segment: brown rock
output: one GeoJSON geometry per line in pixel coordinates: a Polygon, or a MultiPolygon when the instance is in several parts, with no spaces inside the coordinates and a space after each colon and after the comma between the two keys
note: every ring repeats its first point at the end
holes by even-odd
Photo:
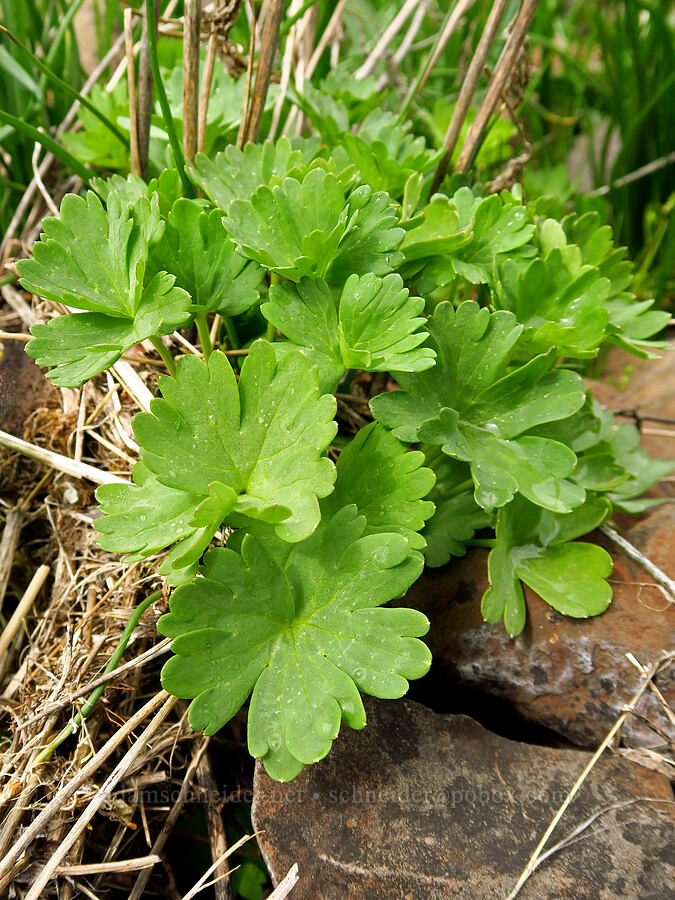
{"type": "MultiPolygon", "coordinates": [[[[635,691],[641,676],[625,655],[630,652],[645,666],[657,660],[664,650],[675,648],[675,608],[651,577],[600,534],[595,539],[610,552],[616,565],[610,580],[615,594],[611,607],[601,616],[587,619],[572,619],[559,614],[526,588],[528,619],[524,632],[515,639],[509,638],[502,624],[486,625],[480,611],[481,598],[487,587],[487,551],[477,550],[439,570],[427,569],[405,598],[405,604],[424,611],[432,623],[428,640],[434,659],[431,677],[474,687],[491,694],[507,698],[519,713],[554,730],[582,746],[595,747],[602,740],[635,691]]],[[[672,570],[675,505],[667,503],[652,510],[626,535],[632,543],[664,571],[672,570]]],[[[637,717],[629,716],[622,731],[628,746],[660,747],[664,739],[637,717]]],[[[674,730],[656,696],[648,690],[638,704],[638,712],[672,737],[674,730]]],[[[654,680],[671,706],[675,709],[675,665],[654,680]]]]}
{"type": "MultiPolygon", "coordinates": [[[[293,900],[434,900],[450,897],[465,900],[507,897],[552,817],[590,757],[586,752],[530,746],[495,736],[466,716],[441,716],[414,702],[367,700],[368,725],[361,733],[345,729],[327,759],[306,769],[290,785],[274,783],[257,763],[252,817],[264,858],[276,884],[297,861],[301,878],[293,891],[293,900]]],[[[662,900],[671,897],[673,805],[667,778],[616,757],[605,756],[597,763],[554,834],[552,843],[558,842],[599,811],[603,811],[582,839],[551,856],[532,876],[519,895],[523,900],[612,900],[617,897],[662,900]]]]}

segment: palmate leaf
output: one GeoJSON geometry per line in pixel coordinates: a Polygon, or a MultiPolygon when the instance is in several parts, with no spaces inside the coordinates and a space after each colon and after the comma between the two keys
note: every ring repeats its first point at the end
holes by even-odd
{"type": "Polygon", "coordinates": [[[277,361],[272,345],[260,340],[253,345],[241,369],[239,383],[225,355],[216,350],[206,363],[192,355],[179,361],[176,378],[162,377],[159,384],[164,398],[152,400],[151,413],[139,413],[132,424],[142,451],[142,466],[134,470],[136,485],[105,485],[96,491],[105,516],[95,521],[103,548],[144,558],[179,540],[170,560],[174,568],[189,566],[199,559],[223,520],[236,526],[255,518],[272,523],[283,540],[299,541],[311,534],[320,519],[318,499],[331,492],[336,471],[328,458],[319,456],[335,435],[335,398],[319,395],[316,370],[304,355],[294,350],[277,361]]]}
{"type": "Polygon", "coordinates": [[[234,199],[248,200],[260,186],[282,181],[293,169],[305,166],[314,156],[318,148],[316,142],[303,142],[302,149],[294,149],[289,140],[283,137],[276,141],[267,141],[262,144],[247,143],[242,151],[232,144],[217,154],[214,161],[203,153],[197,154],[193,165],[188,165],[187,170],[191,178],[221,210],[228,212],[234,199]]]}
{"type": "Polygon", "coordinates": [[[396,698],[406,693],[409,679],[423,676],[430,666],[430,652],[418,638],[428,630],[428,619],[416,610],[381,608],[384,603],[403,595],[420,574],[424,561],[401,534],[364,534],[367,521],[348,505],[318,527],[313,536],[292,546],[282,565],[276,559],[272,543],[279,543],[277,536],[263,542],[251,533],[244,538],[240,554],[230,549],[214,549],[206,555],[203,576],[175,591],[170,602],[171,612],[158,622],[159,632],[173,638],[174,657],[162,669],[163,688],[182,698],[194,698],[188,717],[193,728],[212,734],[225,724],[252,694],[248,716],[248,745],[252,756],[261,757],[269,776],[281,781],[291,780],[306,766],[326,756],[343,720],[352,728],[364,728],[366,718],[359,691],[383,698],[396,698]]]}
{"type": "Polygon", "coordinates": [[[530,503],[522,497],[518,497],[497,513],[496,535],[497,545],[490,553],[488,563],[490,586],[482,599],[482,613],[487,622],[496,624],[503,616],[507,632],[515,638],[525,626],[526,608],[521,580],[557,611],[572,617],[583,618],[603,613],[611,601],[612,589],[606,580],[612,572],[612,560],[608,553],[596,545],[572,540],[587,533],[604,521],[612,511],[608,500],[598,497],[590,500],[573,512],[565,515],[553,514],[530,503]]]}
{"type": "Polygon", "coordinates": [[[528,353],[544,352],[554,345],[559,356],[574,358],[590,358],[596,356],[599,348],[605,339],[609,318],[606,301],[610,288],[609,280],[601,276],[597,268],[583,265],[579,248],[571,246],[553,248],[545,258],[533,261],[524,272],[520,265],[507,260],[501,268],[501,289],[498,306],[513,312],[519,323],[525,326],[521,341],[528,353]]]}
{"type": "Polygon", "coordinates": [[[474,284],[497,285],[497,269],[506,258],[526,259],[534,255],[535,249],[528,243],[535,229],[528,219],[526,210],[515,197],[507,192],[487,197],[476,196],[469,188],[464,187],[457,191],[451,199],[440,195],[433,198],[422,214],[419,223],[409,230],[401,246],[406,262],[402,269],[404,276],[413,278],[421,294],[429,293],[438,287],[450,284],[459,276],[474,284]]]}
{"type": "Polygon", "coordinates": [[[374,417],[393,430],[398,439],[411,442],[420,440],[441,446],[444,453],[470,463],[477,502],[482,508],[503,507],[518,491],[535,503],[557,512],[568,512],[584,500],[584,490],[566,479],[577,461],[574,453],[562,443],[542,437],[522,434],[539,424],[569,417],[583,405],[585,398],[583,383],[577,374],[560,368],[552,371],[553,353],[540,356],[504,375],[510,357],[522,331],[511,313],[500,311],[492,313],[467,300],[455,311],[450,303],[439,304],[433,317],[428,320],[431,347],[438,353],[435,367],[425,372],[398,376],[402,390],[379,395],[370,402],[374,417]]]}
{"type": "Polygon", "coordinates": [[[260,186],[248,201],[236,200],[231,203],[225,226],[242,251],[250,258],[290,280],[297,282],[303,277],[324,278],[330,283],[343,283],[351,273],[386,275],[403,259],[396,249],[403,236],[403,230],[397,227],[398,219],[387,194],[373,193],[368,185],[359,186],[346,198],[338,176],[321,168],[313,168],[300,180],[290,177],[274,187],[260,186]]]}
{"type": "Polygon", "coordinates": [[[33,340],[28,343],[26,352],[44,366],[56,366],[49,376],[59,386],[78,386],[116,361],[126,349],[154,334],[169,334],[189,319],[189,295],[174,285],[174,277],[161,271],[144,284],[149,242],[158,240],[163,228],[156,198],[140,197],[133,205],[123,202],[117,190],[109,194],[106,210],[92,191],[84,198],[69,194],[62,201],[59,218],[46,218],[43,223],[44,234],[34,248],[34,259],[18,262],[22,286],[37,295],[89,312],[53,318],[47,325],[32,326],[33,340]]]}
{"type": "Polygon", "coordinates": [[[565,233],[568,241],[578,246],[584,263],[596,267],[601,276],[610,280],[610,289],[605,303],[610,319],[608,342],[622,347],[634,355],[644,358],[654,358],[658,356],[654,351],[668,348],[667,342],[655,340],[653,336],[663,330],[671,320],[668,311],[653,309],[654,299],[638,301],[630,289],[633,279],[633,263],[626,258],[626,247],[614,247],[612,227],[602,224],[598,213],[590,212],[581,216],[569,215],[558,228],[565,233]]]}
{"type": "Polygon", "coordinates": [[[222,212],[218,210],[206,211],[195,201],[182,198],[175,202],[167,219],[163,236],[150,253],[147,277],[158,271],[168,271],[176,277],[176,284],[191,295],[194,312],[217,311],[226,317],[240,314],[255,304],[259,297],[258,287],[264,275],[263,270],[253,262],[247,260],[238,253],[222,223],[222,212]]]}
{"type": "Polygon", "coordinates": [[[367,523],[366,534],[397,533],[405,537],[412,549],[421,550],[426,542],[418,533],[434,512],[434,503],[424,499],[433,488],[435,480],[434,471],[424,466],[424,455],[418,451],[410,451],[379,423],[371,423],[361,429],[341,452],[336,464],[337,476],[335,490],[321,501],[322,518],[330,518],[346,505],[354,504],[367,523]]]}
{"type": "Polygon", "coordinates": [[[269,294],[270,302],[263,304],[261,310],[266,319],[278,328],[292,343],[305,351],[319,369],[321,389],[333,392],[346,369],[355,368],[371,371],[420,371],[433,365],[435,354],[428,348],[420,346],[429,335],[420,328],[426,320],[418,315],[424,309],[424,299],[410,296],[400,276],[392,273],[382,279],[372,274],[349,276],[337,301],[329,285],[323,280],[302,279],[299,284],[272,285],[269,294]]]}

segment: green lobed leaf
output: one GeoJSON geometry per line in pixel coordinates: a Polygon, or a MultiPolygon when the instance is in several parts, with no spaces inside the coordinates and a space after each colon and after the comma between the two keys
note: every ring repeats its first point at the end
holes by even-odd
{"type": "Polygon", "coordinates": [[[244,254],[285,278],[297,282],[303,277],[324,278],[331,283],[343,283],[351,273],[385,275],[403,259],[396,249],[403,236],[403,230],[397,227],[398,218],[386,194],[373,192],[368,186],[360,186],[346,198],[338,176],[321,168],[313,168],[300,180],[290,177],[284,179],[281,185],[259,187],[248,201],[236,200],[231,203],[225,226],[244,254]]]}
{"type": "Polygon", "coordinates": [[[611,506],[605,498],[594,498],[568,515],[558,515],[534,506],[520,496],[497,512],[496,546],[490,553],[488,560],[489,587],[483,597],[482,610],[486,622],[495,623],[503,617],[507,631],[513,638],[523,630],[526,619],[526,608],[521,580],[557,611],[576,618],[595,616],[605,611],[611,601],[612,589],[606,580],[612,572],[612,560],[605,550],[593,544],[571,541],[576,537],[588,532],[605,520],[611,512],[611,506]]]}
{"type": "Polygon", "coordinates": [[[467,186],[458,190],[451,199],[438,195],[423,212],[423,220],[408,231],[401,248],[406,260],[403,275],[413,277],[421,294],[429,293],[438,287],[452,283],[458,276],[473,284],[489,284],[494,287],[498,281],[497,273],[499,265],[508,258],[528,258],[534,254],[534,248],[528,244],[535,228],[528,220],[526,209],[512,195],[505,192],[487,197],[476,196],[467,186]]]}
{"type": "Polygon", "coordinates": [[[174,285],[174,277],[160,271],[145,283],[144,279],[150,243],[157,240],[163,229],[156,198],[139,197],[133,205],[122,200],[118,191],[109,193],[106,210],[94,192],[88,192],[86,198],[68,194],[61,203],[60,218],[46,218],[43,223],[44,234],[34,248],[34,259],[19,262],[18,267],[23,287],[41,297],[89,312],[53,318],[48,324],[32,326],[33,340],[28,343],[26,352],[44,366],[56,366],[49,376],[58,386],[77,386],[114,363],[126,349],[152,335],[170,333],[189,319],[189,295],[174,285]]]}
{"type": "Polygon", "coordinates": [[[371,423],[361,429],[341,452],[336,464],[337,476],[335,490],[321,501],[322,518],[331,518],[340,508],[354,503],[367,523],[366,533],[397,533],[404,536],[412,549],[419,550],[424,547],[424,539],[418,534],[434,512],[434,504],[424,499],[433,488],[435,477],[432,470],[423,466],[424,456],[420,451],[410,451],[379,423],[371,423]]]}
{"type": "Polygon", "coordinates": [[[222,223],[222,214],[220,210],[205,211],[197,201],[181,198],[175,202],[168,216],[162,239],[152,248],[148,269],[148,276],[157,271],[168,271],[176,277],[176,284],[190,294],[194,311],[216,311],[225,316],[238,315],[253,306],[259,299],[258,287],[264,275],[263,270],[253,262],[248,261],[238,253],[222,223]]]}
{"type": "Polygon", "coordinates": [[[409,679],[425,675],[431,661],[428,649],[418,638],[428,630],[427,618],[413,609],[381,608],[384,603],[403,595],[423,570],[421,554],[410,551],[407,540],[399,534],[366,534],[366,520],[350,505],[319,526],[312,537],[293,545],[282,566],[276,560],[272,548],[252,534],[245,536],[240,554],[226,548],[208,552],[202,577],[176,590],[170,601],[171,613],[160,618],[159,631],[173,639],[174,656],[162,669],[162,686],[179,697],[195,698],[188,715],[191,726],[212,735],[234,715],[250,695],[248,742],[251,755],[261,757],[269,775],[279,781],[292,780],[304,766],[325,757],[338,733],[342,719],[352,728],[364,728],[365,714],[359,691],[383,698],[401,697],[407,690],[409,679]]]}
{"type": "Polygon", "coordinates": [[[575,454],[561,442],[523,433],[538,425],[569,417],[583,405],[585,398],[583,383],[577,374],[560,368],[552,371],[553,353],[536,357],[524,365],[507,372],[508,362],[522,330],[511,313],[500,311],[492,313],[467,300],[455,311],[450,303],[440,303],[428,323],[431,347],[438,353],[435,367],[425,372],[398,376],[402,390],[381,394],[370,401],[373,415],[406,442],[421,440],[441,446],[445,454],[470,463],[477,502],[482,508],[503,507],[519,491],[534,503],[558,512],[567,512],[584,500],[584,490],[566,479],[576,464],[575,454]]]}
{"type": "Polygon", "coordinates": [[[435,354],[428,348],[419,346],[429,335],[420,328],[426,320],[418,315],[424,308],[423,298],[410,297],[400,276],[392,273],[382,279],[372,274],[349,276],[337,301],[329,285],[321,280],[302,279],[297,285],[283,284],[270,286],[270,302],[263,304],[260,310],[266,318],[297,346],[304,350],[319,368],[321,388],[326,391],[334,391],[341,376],[348,368],[358,368],[368,371],[420,371],[433,365],[435,354]]]}
{"type": "Polygon", "coordinates": [[[197,154],[193,165],[188,164],[187,171],[194,183],[223,211],[228,212],[233,200],[249,200],[261,185],[270,185],[275,179],[281,181],[292,170],[309,161],[300,149],[294,149],[289,140],[283,137],[276,141],[266,141],[262,144],[247,143],[242,151],[233,145],[229,145],[212,160],[203,153],[197,154]]]}
{"type": "Polygon", "coordinates": [[[319,395],[316,370],[302,353],[290,352],[277,361],[271,345],[260,340],[253,345],[237,380],[225,355],[216,350],[206,363],[193,355],[179,361],[176,378],[164,376],[159,380],[163,398],[152,400],[151,413],[139,413],[132,424],[142,451],[142,466],[133,471],[138,485],[101,486],[96,493],[105,516],[95,521],[104,549],[134,554],[133,558],[146,557],[180,539],[180,547],[172,557],[173,569],[196,563],[223,520],[235,526],[255,518],[271,523],[282,540],[297,541],[306,538],[315,529],[320,517],[318,498],[331,492],[336,472],[329,459],[320,455],[336,433],[334,397],[319,395]]]}

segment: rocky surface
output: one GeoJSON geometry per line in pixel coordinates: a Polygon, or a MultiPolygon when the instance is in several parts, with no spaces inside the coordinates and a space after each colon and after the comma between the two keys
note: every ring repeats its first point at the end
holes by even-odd
{"type": "MultiPolygon", "coordinates": [[[[552,817],[589,758],[587,752],[536,747],[495,736],[467,716],[441,716],[412,701],[367,701],[368,725],[360,733],[344,728],[328,758],[304,770],[291,784],[280,785],[268,778],[259,762],[256,770],[253,818],[262,852],[276,884],[297,861],[301,879],[293,891],[293,900],[434,900],[451,897],[463,900],[506,898],[552,817]]],[[[597,763],[554,834],[552,843],[557,843],[598,812],[584,838],[552,855],[536,870],[519,895],[523,900],[612,900],[617,897],[662,900],[671,897],[673,804],[667,778],[617,757],[605,756],[597,763]]]]}
{"type": "MultiPolygon", "coordinates": [[[[560,615],[526,588],[528,620],[523,634],[512,640],[502,626],[484,624],[480,609],[482,595],[487,588],[487,551],[476,550],[440,569],[427,569],[402,602],[426,613],[432,623],[428,639],[434,661],[430,676],[437,691],[452,690],[455,685],[467,685],[507,699],[518,712],[534,722],[552,728],[575,743],[594,748],[602,740],[639,684],[641,675],[625,655],[630,652],[645,666],[658,659],[664,650],[675,648],[675,607],[649,575],[601,535],[594,536],[611,554],[616,565],[610,580],[615,594],[611,607],[601,616],[579,620],[560,615]]],[[[672,575],[675,505],[668,503],[654,508],[625,535],[653,562],[672,575]]],[[[623,733],[627,746],[660,747],[664,740],[642,720],[631,715],[626,722],[623,733]]],[[[673,738],[675,732],[654,692],[646,691],[637,711],[673,738]]],[[[654,680],[671,707],[675,709],[675,664],[654,680]]]]}

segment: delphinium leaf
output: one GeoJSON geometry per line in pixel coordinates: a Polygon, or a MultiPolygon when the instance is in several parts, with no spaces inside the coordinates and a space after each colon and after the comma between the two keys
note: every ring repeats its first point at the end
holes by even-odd
{"type": "Polygon", "coordinates": [[[450,284],[459,276],[474,284],[497,284],[497,268],[505,259],[515,257],[525,259],[534,255],[535,249],[528,243],[534,231],[534,225],[529,222],[526,210],[511,193],[486,197],[477,196],[467,187],[459,189],[451,199],[440,196],[433,197],[419,224],[408,231],[401,248],[406,258],[403,274],[414,278],[421,294],[429,293],[437,287],[450,284]]]}
{"type": "Polygon", "coordinates": [[[222,222],[222,212],[218,210],[206,211],[195,201],[182,198],[175,202],[167,219],[163,237],[151,251],[148,269],[149,276],[156,271],[168,271],[176,276],[176,284],[191,295],[194,311],[217,311],[226,316],[239,315],[256,303],[259,297],[258,287],[264,275],[263,270],[255,263],[247,260],[238,253],[222,222]]]}
{"type": "Polygon", "coordinates": [[[435,479],[433,471],[424,466],[424,455],[418,451],[410,451],[379,423],[370,423],[359,431],[341,452],[336,464],[337,474],[335,490],[321,501],[322,518],[330,518],[346,505],[355,504],[367,521],[366,534],[395,532],[404,536],[412,549],[419,550],[424,547],[424,539],[418,534],[434,512],[434,504],[425,499],[433,487],[435,479]]]}
{"type": "Polygon", "coordinates": [[[496,547],[489,553],[488,564],[490,586],[482,599],[482,613],[487,622],[496,623],[503,617],[507,632],[515,637],[523,630],[526,619],[526,608],[521,580],[557,611],[573,617],[583,618],[603,613],[611,601],[612,589],[606,580],[612,572],[612,560],[605,550],[593,544],[578,542],[572,539],[587,533],[606,519],[611,511],[610,502],[603,498],[594,498],[567,515],[555,514],[534,505],[520,496],[497,512],[496,547]]]}
{"type": "Polygon", "coordinates": [[[554,248],[546,257],[534,260],[524,272],[518,264],[508,261],[501,268],[501,288],[498,305],[513,312],[519,323],[525,326],[521,342],[529,353],[545,352],[554,344],[558,355],[573,358],[593,358],[605,339],[609,318],[606,302],[610,286],[608,279],[602,277],[596,267],[582,265],[578,248],[570,246],[562,248],[554,248]]]}
{"type": "Polygon", "coordinates": [[[267,141],[262,144],[247,143],[242,151],[233,145],[229,145],[212,160],[203,153],[197,154],[193,165],[188,165],[188,172],[194,183],[204,191],[217,207],[228,213],[233,200],[248,200],[260,186],[283,180],[291,170],[302,167],[312,160],[317,148],[315,143],[305,142],[302,149],[294,149],[287,137],[275,141],[267,141]]]}
{"type": "Polygon", "coordinates": [[[343,283],[351,273],[385,275],[398,265],[402,257],[396,250],[404,233],[397,225],[397,216],[386,194],[373,192],[367,185],[360,186],[346,198],[338,176],[321,168],[309,170],[301,181],[290,177],[274,187],[260,186],[248,201],[236,200],[231,203],[224,225],[245,254],[279,275],[296,282],[305,276],[323,278],[332,283],[343,283]]]}
{"type": "Polygon", "coordinates": [[[35,294],[87,312],[53,318],[48,324],[32,326],[33,340],[28,343],[26,352],[44,366],[56,366],[49,376],[58,386],[77,386],[114,363],[125,350],[152,335],[170,333],[189,319],[190,298],[186,292],[175,286],[173,276],[161,271],[144,283],[150,242],[158,240],[163,228],[156,198],[141,197],[132,205],[123,201],[116,190],[108,195],[107,210],[92,191],[84,198],[69,194],[62,201],[59,218],[46,218],[43,223],[44,233],[34,247],[34,259],[18,262],[22,286],[35,294]]]}
{"type": "Polygon", "coordinates": [[[382,279],[373,274],[350,275],[338,297],[324,280],[303,279],[296,285],[289,283],[271,286],[269,294],[270,300],[261,307],[262,314],[294,344],[304,350],[319,369],[321,388],[327,391],[334,391],[341,376],[348,368],[358,368],[368,371],[420,371],[433,365],[435,354],[429,348],[420,346],[428,335],[421,327],[426,320],[419,315],[425,306],[422,298],[410,297],[399,275],[392,273],[382,279]]]}
{"type": "Polygon", "coordinates": [[[428,631],[427,617],[412,609],[382,607],[389,600],[402,596],[419,575],[424,561],[401,534],[386,533],[366,534],[366,519],[349,505],[321,524],[309,539],[293,544],[282,565],[276,560],[273,548],[250,533],[244,538],[240,554],[230,549],[214,549],[206,555],[203,576],[175,591],[170,602],[171,612],[159,621],[159,631],[173,639],[174,657],[162,668],[162,686],[177,696],[194,699],[188,717],[193,728],[212,734],[225,724],[252,694],[248,715],[248,745],[252,756],[261,757],[268,773],[277,780],[290,781],[305,766],[326,756],[343,720],[352,728],[363,728],[366,718],[359,691],[383,698],[400,697],[408,690],[408,679],[421,677],[429,669],[430,651],[418,638],[428,631]]]}
{"type": "Polygon", "coordinates": [[[192,355],[179,362],[175,379],[165,376],[159,380],[163,398],[152,400],[151,413],[139,413],[132,424],[142,452],[142,466],[133,472],[138,485],[101,486],[96,493],[105,516],[96,520],[96,528],[103,533],[98,542],[106,549],[146,557],[180,539],[180,545],[171,558],[174,569],[196,563],[223,521],[236,526],[256,518],[275,525],[277,534],[287,541],[300,541],[313,532],[320,519],[318,499],[331,491],[335,477],[334,464],[320,454],[336,434],[334,397],[319,395],[317,371],[306,356],[294,350],[278,360],[270,344],[260,340],[253,345],[237,380],[225,355],[216,350],[207,363],[192,355]]]}
{"type": "Polygon", "coordinates": [[[467,300],[455,311],[450,303],[441,303],[427,323],[431,337],[428,344],[438,353],[435,367],[425,372],[396,376],[402,390],[378,395],[370,402],[373,415],[406,442],[422,441],[440,446],[445,454],[470,463],[477,503],[484,508],[504,506],[518,491],[537,504],[558,512],[567,512],[584,500],[584,490],[566,479],[576,463],[576,456],[565,444],[547,438],[523,434],[537,425],[569,417],[583,405],[585,398],[583,383],[577,374],[563,369],[552,370],[553,352],[536,357],[524,365],[507,372],[508,362],[522,330],[511,313],[500,311],[492,313],[467,300]]]}
{"type": "Polygon", "coordinates": [[[658,356],[654,351],[668,348],[667,342],[655,340],[653,336],[663,330],[672,321],[668,311],[653,309],[654,299],[638,300],[630,289],[633,279],[633,264],[626,257],[626,247],[615,247],[611,226],[603,225],[597,212],[590,212],[580,216],[572,215],[565,219],[562,226],[569,241],[579,247],[584,263],[597,267],[600,274],[609,280],[610,288],[605,304],[609,315],[610,323],[608,334],[609,343],[615,344],[642,358],[654,358],[658,356]]]}

